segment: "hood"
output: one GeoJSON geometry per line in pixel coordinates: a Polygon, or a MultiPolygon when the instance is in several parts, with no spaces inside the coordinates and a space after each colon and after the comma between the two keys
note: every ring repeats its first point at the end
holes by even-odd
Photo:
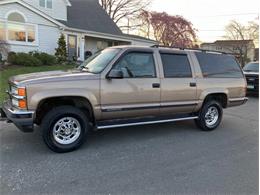
{"type": "Polygon", "coordinates": [[[72,70],[66,70],[52,71],[42,72],[32,73],[14,76],[12,77],[10,77],[9,81],[12,83],[24,85],[34,83],[54,82],[71,80],[88,79],[97,79],[98,77],[98,75],[86,72],[81,71],[81,70],[74,69],[72,70]]]}

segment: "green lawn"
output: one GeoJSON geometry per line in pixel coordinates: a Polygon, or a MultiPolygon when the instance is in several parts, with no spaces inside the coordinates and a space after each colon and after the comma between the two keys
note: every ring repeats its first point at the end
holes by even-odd
{"type": "Polygon", "coordinates": [[[3,101],[7,96],[6,92],[5,92],[8,87],[8,78],[15,75],[30,73],[37,72],[49,71],[56,70],[64,70],[69,69],[75,67],[74,65],[55,65],[51,66],[47,66],[31,67],[25,67],[11,66],[3,70],[0,70],[0,108],[1,106],[3,101]]]}

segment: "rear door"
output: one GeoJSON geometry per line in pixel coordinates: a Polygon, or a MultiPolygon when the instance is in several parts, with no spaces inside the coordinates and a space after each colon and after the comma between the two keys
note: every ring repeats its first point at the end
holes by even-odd
{"type": "Polygon", "coordinates": [[[168,115],[185,113],[191,113],[194,109],[198,103],[197,97],[197,87],[196,80],[193,76],[194,71],[191,62],[190,58],[186,52],[178,51],[160,51],[161,66],[162,70],[160,71],[162,75],[161,76],[161,109],[160,111],[162,115],[168,115]]]}

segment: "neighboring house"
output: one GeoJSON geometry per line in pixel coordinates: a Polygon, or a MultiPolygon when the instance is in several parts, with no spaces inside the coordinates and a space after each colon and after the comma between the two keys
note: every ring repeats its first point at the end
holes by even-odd
{"type": "Polygon", "coordinates": [[[92,53],[110,46],[126,44],[141,45],[153,45],[157,43],[155,41],[136,36],[131,36],[123,34],[119,28],[107,14],[99,4],[97,0],[0,0],[0,40],[6,40],[9,45],[11,51],[20,52],[39,51],[54,54],[57,47],[57,41],[61,33],[65,34],[68,50],[69,58],[77,57],[78,60],[84,60],[86,51],[90,51],[92,53]]]}
{"type": "Polygon", "coordinates": [[[241,55],[241,52],[243,55],[247,55],[248,61],[253,61],[255,57],[255,46],[253,40],[218,40],[212,43],[202,43],[200,46],[201,49],[211,50],[223,52],[232,54],[236,56],[239,59],[241,55]]]}

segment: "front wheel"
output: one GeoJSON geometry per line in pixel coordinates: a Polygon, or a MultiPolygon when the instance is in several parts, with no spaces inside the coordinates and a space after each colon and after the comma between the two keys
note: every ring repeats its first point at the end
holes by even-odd
{"type": "Polygon", "coordinates": [[[223,111],[222,107],[219,102],[218,102],[214,100],[210,100],[204,104],[200,112],[199,113],[199,118],[195,120],[196,125],[204,131],[210,131],[216,129],[220,124],[222,119],[223,111]]]}
{"type": "Polygon", "coordinates": [[[89,126],[88,120],[86,116],[80,109],[70,106],[61,106],[53,109],[47,113],[42,122],[41,125],[43,139],[46,144],[52,151],[61,153],[68,152],[72,151],[78,148],[84,143],[89,126]]]}

